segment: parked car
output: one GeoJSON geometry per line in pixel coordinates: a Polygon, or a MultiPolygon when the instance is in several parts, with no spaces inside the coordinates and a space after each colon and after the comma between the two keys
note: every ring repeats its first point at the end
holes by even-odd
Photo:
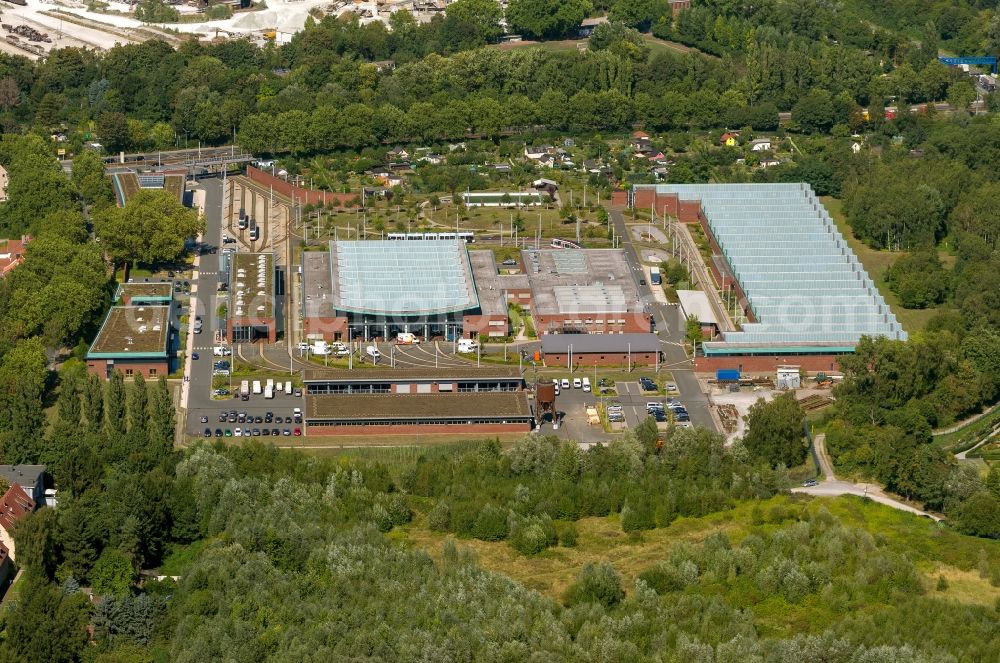
{"type": "Polygon", "coordinates": [[[569,389],[571,388],[571,384],[569,379],[567,378],[562,378],[561,381],[561,388],[564,389],[569,389]]]}
{"type": "Polygon", "coordinates": [[[197,352],[193,352],[191,356],[192,360],[195,361],[199,360],[200,356],[197,352]]]}
{"type": "Polygon", "coordinates": [[[818,485],[818,482],[814,479],[811,479],[804,481],[802,485],[804,487],[814,487],[818,485]]]}
{"type": "Polygon", "coordinates": [[[208,423],[208,417],[204,415],[202,417],[201,415],[200,422],[203,423],[208,423]]]}
{"type": "Polygon", "coordinates": [[[212,431],[211,429],[206,427],[203,433],[203,437],[208,438],[212,437],[212,431]]]}
{"type": "Polygon", "coordinates": [[[582,380],[579,378],[574,378],[572,382],[572,386],[577,389],[581,389],[583,385],[582,380]]]}
{"type": "Polygon", "coordinates": [[[651,379],[647,377],[643,377],[639,380],[641,388],[645,391],[657,391],[657,386],[655,382],[651,379]]]}
{"type": "Polygon", "coordinates": [[[221,437],[223,436],[223,432],[222,429],[218,428],[216,429],[215,430],[215,437],[221,437]]]}

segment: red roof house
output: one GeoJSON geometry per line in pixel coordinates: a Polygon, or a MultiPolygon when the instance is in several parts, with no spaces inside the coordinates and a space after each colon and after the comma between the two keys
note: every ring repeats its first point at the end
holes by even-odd
{"type": "Polygon", "coordinates": [[[13,533],[18,523],[26,516],[35,510],[36,504],[24,491],[19,485],[12,485],[0,500],[0,544],[7,548],[12,559],[16,559],[16,554],[13,533]]]}
{"type": "Polygon", "coordinates": [[[30,242],[30,236],[22,236],[19,240],[15,239],[0,240],[0,277],[5,276],[18,265],[22,263],[24,259],[24,253],[26,245],[30,242]]]}

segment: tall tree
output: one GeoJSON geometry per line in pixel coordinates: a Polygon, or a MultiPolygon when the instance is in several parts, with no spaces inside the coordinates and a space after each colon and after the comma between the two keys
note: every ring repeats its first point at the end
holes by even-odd
{"type": "Polygon", "coordinates": [[[150,440],[154,455],[159,457],[168,453],[172,449],[175,431],[175,411],[172,400],[170,389],[164,376],[160,376],[152,391],[152,403],[150,419],[150,440]]]}
{"type": "Polygon", "coordinates": [[[36,337],[19,343],[4,356],[0,366],[0,440],[3,444],[1,452],[6,463],[35,462],[39,456],[45,420],[43,409],[43,398],[48,371],[46,355],[41,343],[36,337]]]}
{"type": "Polygon", "coordinates": [[[774,466],[782,464],[788,467],[800,465],[806,459],[807,449],[804,439],[802,410],[792,393],[786,393],[767,403],[762,399],[750,407],[746,420],[747,432],[744,438],[744,443],[751,456],[774,466]]]}
{"type": "Polygon", "coordinates": [[[123,208],[110,207],[95,216],[95,230],[107,254],[117,262],[153,264],[178,259],[185,251],[185,241],[204,231],[204,222],[195,211],[186,207],[170,192],[163,190],[142,190],[135,194],[123,208]]]}
{"type": "Polygon", "coordinates": [[[146,385],[141,373],[135,376],[129,392],[128,401],[128,412],[129,432],[143,434],[146,432],[147,423],[149,418],[149,399],[146,385]]]}
{"type": "Polygon", "coordinates": [[[28,573],[21,588],[20,597],[5,620],[6,638],[0,650],[0,656],[3,660],[20,662],[43,661],[50,663],[74,663],[79,660],[87,646],[88,638],[87,629],[88,617],[87,600],[81,592],[66,593],[39,574],[28,573]]]}
{"type": "Polygon", "coordinates": [[[110,432],[124,434],[126,429],[126,398],[125,387],[121,371],[115,370],[106,385],[105,394],[105,429],[110,432]]]}
{"type": "Polygon", "coordinates": [[[92,433],[97,433],[101,428],[104,418],[104,400],[103,396],[104,386],[100,378],[96,375],[89,375],[83,397],[83,412],[86,423],[86,429],[92,433]]]}

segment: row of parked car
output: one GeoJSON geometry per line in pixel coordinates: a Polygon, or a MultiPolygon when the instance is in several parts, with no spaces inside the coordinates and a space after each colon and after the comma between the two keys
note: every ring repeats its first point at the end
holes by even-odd
{"type": "Polygon", "coordinates": [[[582,378],[574,378],[571,380],[568,378],[563,378],[559,380],[555,380],[555,391],[557,395],[564,389],[568,390],[569,388],[581,389],[585,392],[592,392],[592,387],[589,378],[584,377],[582,378]]]}
{"type": "Polygon", "coordinates": [[[655,418],[657,422],[666,422],[671,415],[674,421],[680,423],[690,423],[690,415],[682,403],[675,399],[668,399],[666,403],[657,401],[648,402],[646,406],[647,413],[655,418]]]}

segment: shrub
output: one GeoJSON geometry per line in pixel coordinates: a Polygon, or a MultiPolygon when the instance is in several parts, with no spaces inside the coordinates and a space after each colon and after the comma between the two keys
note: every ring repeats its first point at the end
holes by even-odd
{"type": "Polygon", "coordinates": [[[940,575],[937,581],[936,588],[937,591],[947,591],[949,587],[949,584],[946,578],[942,575],[940,575]]]}
{"type": "Polygon", "coordinates": [[[559,540],[561,545],[565,547],[574,547],[577,545],[578,531],[575,523],[571,522],[561,529],[559,540]]]}
{"type": "Polygon", "coordinates": [[[509,526],[509,536],[511,544],[518,552],[527,555],[536,554],[556,543],[558,539],[555,529],[550,517],[546,515],[538,516],[519,517],[512,513],[512,521],[509,526]]]}
{"type": "Polygon", "coordinates": [[[473,526],[472,531],[473,535],[478,539],[486,541],[499,541],[505,539],[508,534],[507,512],[491,504],[487,504],[480,512],[473,526]]]}
{"type": "Polygon", "coordinates": [[[621,601],[624,597],[621,578],[617,571],[607,562],[594,563],[589,561],[581,571],[576,582],[568,588],[565,599],[568,604],[597,603],[607,609],[612,607],[621,601]]]}
{"type": "Polygon", "coordinates": [[[428,514],[428,526],[431,530],[438,531],[448,531],[451,523],[451,512],[447,502],[441,500],[433,507],[428,514]]]}

